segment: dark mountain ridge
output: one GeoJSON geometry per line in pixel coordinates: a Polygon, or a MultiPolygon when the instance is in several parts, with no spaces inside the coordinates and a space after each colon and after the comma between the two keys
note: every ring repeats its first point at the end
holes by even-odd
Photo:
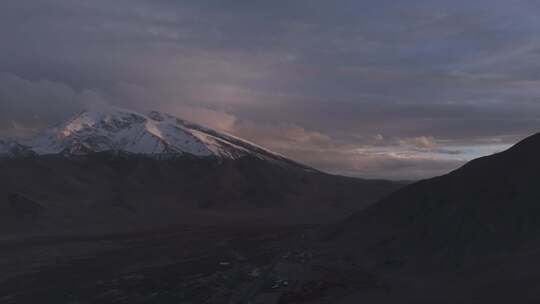
{"type": "Polygon", "coordinates": [[[0,158],[0,182],[3,186],[0,191],[1,228],[4,232],[85,229],[123,230],[128,229],[151,229],[159,226],[193,224],[211,224],[215,222],[236,220],[302,224],[328,222],[345,216],[366,206],[401,186],[401,184],[385,181],[365,180],[331,175],[286,162],[275,162],[249,155],[235,159],[211,157],[179,156],[162,159],[140,155],[115,152],[105,152],[71,156],[51,155],[11,158],[0,158]]]}
{"type": "MultiPolygon", "coordinates": [[[[340,227],[344,235],[360,237],[365,229],[378,234],[377,241],[402,249],[400,253],[411,252],[400,258],[407,259],[421,259],[424,263],[426,257],[419,255],[417,251],[424,252],[439,262],[464,262],[465,258],[478,259],[488,253],[492,254],[518,247],[522,242],[536,239],[540,230],[540,188],[537,184],[540,179],[540,162],[537,157],[540,152],[540,133],[519,143],[507,151],[475,160],[446,175],[416,183],[397,191],[370,208],[360,212],[349,219],[340,227]]],[[[368,239],[374,239],[372,234],[368,239]]]]}
{"type": "Polygon", "coordinates": [[[507,303],[515,300],[521,303],[537,303],[540,299],[540,266],[537,262],[540,258],[540,169],[540,134],[536,134],[520,142],[506,151],[474,160],[446,175],[414,183],[397,191],[373,205],[355,214],[324,233],[324,242],[318,243],[320,254],[331,252],[323,261],[329,264],[332,260],[349,261],[378,278],[386,287],[377,291],[373,300],[365,290],[344,296],[348,301],[335,301],[341,303],[355,303],[369,299],[370,303],[394,303],[398,299],[406,303],[507,303]]]}

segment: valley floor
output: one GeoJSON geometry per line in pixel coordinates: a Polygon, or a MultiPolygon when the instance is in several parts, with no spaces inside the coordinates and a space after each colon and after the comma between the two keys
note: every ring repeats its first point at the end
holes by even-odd
{"type": "Polygon", "coordinates": [[[513,299],[520,299],[519,303],[537,303],[534,299],[540,299],[540,279],[532,274],[540,272],[540,266],[530,262],[536,260],[539,251],[533,251],[522,261],[505,262],[493,261],[479,268],[439,276],[435,278],[418,280],[408,276],[369,271],[352,257],[344,254],[344,248],[334,248],[315,237],[321,226],[277,226],[253,225],[223,225],[211,227],[185,227],[172,230],[103,235],[40,237],[0,241],[0,304],[53,303],[57,304],[116,303],[191,303],[226,304],[359,303],[507,303],[513,299]],[[506,279],[494,281],[491,277],[506,279]]]}
{"type": "Polygon", "coordinates": [[[243,226],[191,227],[169,231],[93,236],[70,236],[16,240],[5,240],[0,243],[0,303],[199,303],[248,303],[263,290],[274,287],[266,286],[272,279],[270,273],[279,257],[286,254],[304,227],[273,227],[253,225],[247,228],[243,226]]]}

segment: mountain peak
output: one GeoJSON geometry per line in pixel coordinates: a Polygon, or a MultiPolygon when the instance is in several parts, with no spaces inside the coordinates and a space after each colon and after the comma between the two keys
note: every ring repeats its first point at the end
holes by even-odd
{"type": "MultiPolygon", "coordinates": [[[[89,109],[80,112],[72,118],[41,133],[37,136],[24,142],[24,146],[28,146],[33,152],[39,155],[52,154],[87,154],[95,152],[116,151],[154,156],[173,155],[190,155],[198,157],[212,157],[236,159],[247,155],[274,160],[292,162],[275,153],[242,139],[183,120],[175,116],[155,111],[144,114],[129,110],[109,106],[89,109]]],[[[0,143],[0,148],[4,150],[5,144],[0,143]]]]}
{"type": "Polygon", "coordinates": [[[106,111],[102,109],[101,111],[93,110],[84,110],[66,122],[57,127],[62,131],[63,135],[67,137],[75,133],[80,132],[86,129],[103,127],[109,125],[116,124],[120,129],[123,125],[118,122],[141,122],[145,119],[143,115],[129,111],[111,107],[111,108],[106,111]]]}

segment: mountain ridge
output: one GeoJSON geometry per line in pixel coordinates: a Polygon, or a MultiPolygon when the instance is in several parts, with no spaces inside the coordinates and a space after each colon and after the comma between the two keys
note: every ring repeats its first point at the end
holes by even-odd
{"type": "Polygon", "coordinates": [[[40,155],[55,154],[70,156],[109,151],[113,151],[144,155],[157,158],[174,157],[182,155],[189,155],[197,157],[212,157],[234,159],[249,155],[264,159],[314,170],[274,152],[248,141],[226,133],[217,131],[179,118],[175,116],[154,111],[143,114],[134,111],[113,107],[107,107],[102,109],[84,110],[66,121],[58,124],[39,133],[32,138],[19,140],[15,139],[0,141],[0,155],[17,156],[32,154],[40,155]]]}
{"type": "Polygon", "coordinates": [[[0,158],[0,231],[33,231],[46,230],[56,232],[64,227],[68,229],[98,229],[100,225],[117,231],[131,226],[140,229],[183,223],[207,223],[216,220],[231,220],[300,223],[324,223],[341,218],[372,203],[403,185],[401,183],[378,180],[367,180],[332,175],[310,168],[248,141],[223,133],[159,112],[144,114],[122,109],[108,109],[104,111],[83,111],[71,119],[59,124],[24,142],[2,142],[7,156],[0,158]]]}
{"type": "Polygon", "coordinates": [[[537,157],[540,153],[540,132],[521,141],[506,151],[476,159],[445,175],[421,181],[402,188],[368,208],[358,212],[343,222],[337,225],[329,237],[334,238],[339,242],[350,242],[354,240],[357,249],[366,253],[359,256],[369,257],[374,264],[383,267],[389,261],[398,261],[404,267],[421,267],[425,269],[448,269],[466,267],[479,263],[484,259],[505,255],[518,251],[520,247],[540,241],[537,236],[540,231],[540,189],[537,185],[540,175],[540,162],[537,157]]]}

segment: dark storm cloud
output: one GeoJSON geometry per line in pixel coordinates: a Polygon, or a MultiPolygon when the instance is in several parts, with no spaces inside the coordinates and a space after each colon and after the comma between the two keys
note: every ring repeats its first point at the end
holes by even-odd
{"type": "Polygon", "coordinates": [[[172,112],[251,139],[312,165],[336,172],[365,176],[403,178],[428,176],[445,172],[479,154],[492,152],[539,129],[540,123],[540,22],[537,18],[540,8],[535,1],[501,0],[454,1],[324,0],[263,1],[255,0],[119,0],[115,1],[5,0],[0,4],[0,132],[5,134],[22,133],[53,123],[92,103],[111,103],[137,109],[158,109],[172,112]],[[413,143],[429,138],[434,147],[419,149],[413,143]]]}

